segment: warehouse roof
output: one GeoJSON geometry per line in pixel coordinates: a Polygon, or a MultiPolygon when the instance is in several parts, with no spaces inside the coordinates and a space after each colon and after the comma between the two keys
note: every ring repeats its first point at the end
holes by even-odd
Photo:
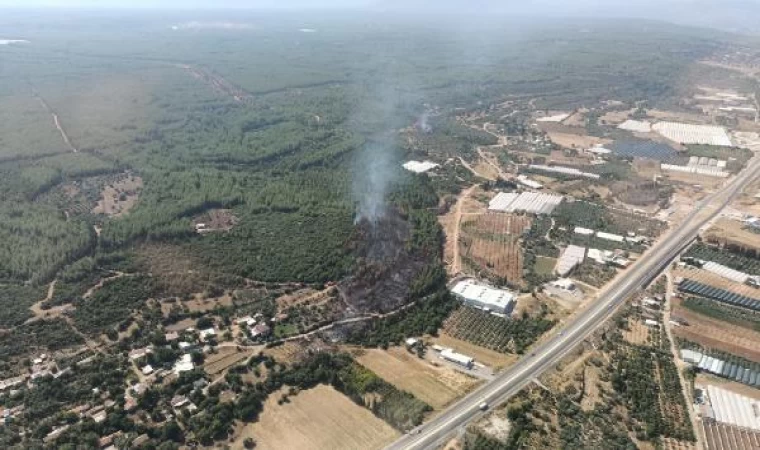
{"type": "Polygon", "coordinates": [[[515,298],[515,294],[507,290],[493,288],[489,286],[477,283],[475,280],[469,279],[458,282],[452,289],[452,292],[462,297],[467,300],[480,303],[499,310],[504,310],[515,298]]]}

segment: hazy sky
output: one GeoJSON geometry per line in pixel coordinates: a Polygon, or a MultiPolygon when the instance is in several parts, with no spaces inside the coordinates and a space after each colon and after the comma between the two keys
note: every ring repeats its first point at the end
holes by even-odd
{"type": "Polygon", "coordinates": [[[34,8],[41,7],[76,8],[202,9],[277,9],[282,10],[325,9],[368,9],[384,11],[410,11],[427,14],[433,13],[484,14],[492,17],[496,14],[517,16],[586,17],[627,17],[665,20],[678,23],[742,31],[760,32],[760,0],[0,0],[0,8],[34,8]]]}

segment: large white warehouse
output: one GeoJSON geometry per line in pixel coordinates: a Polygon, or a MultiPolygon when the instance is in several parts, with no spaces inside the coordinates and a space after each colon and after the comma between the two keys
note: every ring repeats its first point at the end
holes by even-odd
{"type": "Polygon", "coordinates": [[[469,279],[458,282],[451,291],[465,303],[476,307],[482,309],[504,314],[510,314],[514,308],[515,300],[515,294],[507,290],[494,288],[483,284],[477,283],[475,280],[469,279]]]}

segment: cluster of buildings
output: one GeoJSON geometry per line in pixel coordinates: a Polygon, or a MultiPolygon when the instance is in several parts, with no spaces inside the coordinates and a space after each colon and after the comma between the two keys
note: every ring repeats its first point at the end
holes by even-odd
{"type": "Polygon", "coordinates": [[[712,158],[692,156],[686,165],[661,164],[661,170],[666,171],[671,171],[717,177],[721,178],[725,178],[729,176],[729,172],[726,171],[727,161],[723,160],[719,160],[712,158]]]}
{"type": "Polygon", "coordinates": [[[494,288],[485,284],[480,283],[472,279],[468,279],[457,282],[450,291],[465,304],[490,312],[507,315],[511,314],[516,303],[516,294],[508,290],[494,288]]]}
{"type": "Polygon", "coordinates": [[[257,314],[254,316],[249,316],[243,317],[237,320],[237,324],[242,328],[247,328],[249,334],[252,339],[259,339],[268,336],[271,332],[271,327],[266,323],[261,314],[257,314]]]}

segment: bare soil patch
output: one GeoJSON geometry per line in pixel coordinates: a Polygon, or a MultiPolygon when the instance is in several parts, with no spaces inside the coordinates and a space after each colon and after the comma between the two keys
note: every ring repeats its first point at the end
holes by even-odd
{"type": "Polygon", "coordinates": [[[760,234],[744,229],[744,225],[737,221],[724,218],[720,218],[705,234],[704,237],[707,242],[734,247],[755,253],[760,255],[760,234]]]}
{"type": "Polygon", "coordinates": [[[101,198],[91,212],[95,214],[103,214],[110,217],[118,217],[127,212],[136,205],[138,198],[143,186],[143,180],[138,176],[126,173],[121,175],[115,180],[104,187],[101,193],[101,198]]]}
{"type": "Polygon", "coordinates": [[[188,328],[195,327],[196,319],[188,318],[169,325],[165,327],[166,332],[177,331],[182,331],[188,328]]]}
{"type": "Polygon", "coordinates": [[[297,450],[329,449],[334,450],[377,449],[384,447],[401,434],[375,416],[368,410],[356,404],[333,388],[325,385],[321,385],[290,397],[289,403],[278,405],[279,394],[270,395],[266,402],[258,422],[246,425],[232,444],[232,449],[242,449],[245,437],[252,437],[256,442],[256,448],[278,450],[282,449],[297,450]]]}
{"type": "Polygon", "coordinates": [[[363,350],[357,353],[356,360],[379,376],[400,389],[411,393],[416,397],[432,406],[435,410],[441,410],[452,402],[466,393],[478,384],[477,380],[446,366],[435,367],[425,360],[419,358],[402,347],[391,347],[387,351],[376,349],[363,350]]]}

